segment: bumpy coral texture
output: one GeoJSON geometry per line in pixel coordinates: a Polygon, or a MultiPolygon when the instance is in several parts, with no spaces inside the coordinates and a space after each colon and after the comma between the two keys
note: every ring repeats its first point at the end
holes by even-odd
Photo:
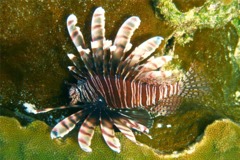
{"type": "Polygon", "coordinates": [[[1,150],[0,155],[0,159],[32,159],[33,156],[35,160],[50,159],[68,159],[70,156],[70,159],[100,159],[118,159],[129,159],[127,158],[136,159],[171,159],[174,157],[178,157],[178,159],[184,159],[188,158],[189,160],[194,159],[231,159],[239,157],[240,149],[240,126],[229,120],[219,120],[208,126],[201,140],[191,147],[194,152],[190,150],[177,154],[167,155],[158,155],[150,148],[144,145],[140,146],[136,145],[120,134],[116,135],[121,139],[123,146],[121,154],[114,153],[106,146],[102,140],[100,130],[96,131],[97,136],[94,137],[93,145],[93,149],[99,151],[89,154],[79,150],[78,145],[73,138],[68,138],[64,140],[58,140],[52,141],[49,136],[49,132],[50,128],[44,123],[40,121],[36,121],[30,124],[26,127],[21,126],[16,119],[2,116],[0,119],[0,123],[6,126],[0,128],[0,146],[1,150]]]}

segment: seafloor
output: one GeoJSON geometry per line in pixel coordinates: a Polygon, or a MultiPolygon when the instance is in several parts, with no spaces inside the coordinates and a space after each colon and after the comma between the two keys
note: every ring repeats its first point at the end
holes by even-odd
{"type": "Polygon", "coordinates": [[[239,69],[240,61],[240,43],[239,39],[240,31],[239,13],[237,0],[206,0],[202,1],[196,0],[144,0],[140,1],[134,0],[103,1],[77,0],[38,0],[34,1],[28,0],[0,0],[0,7],[0,113],[0,159],[43,159],[78,159],[82,158],[89,159],[170,159],[176,157],[180,159],[233,159],[240,156],[240,73],[239,69]],[[135,145],[120,134],[117,134],[122,144],[122,150],[120,154],[112,152],[103,141],[98,130],[93,139],[93,153],[89,154],[83,152],[78,146],[75,131],[62,140],[50,140],[50,127],[54,126],[58,120],[71,113],[70,111],[57,111],[46,114],[36,115],[26,113],[21,105],[26,102],[34,104],[39,108],[60,106],[69,103],[68,92],[69,86],[65,82],[76,82],[66,68],[71,64],[65,53],[77,53],[70,39],[66,27],[66,19],[68,15],[74,13],[78,18],[78,24],[81,28],[86,41],[90,43],[90,28],[91,18],[94,9],[100,5],[106,10],[106,39],[113,39],[118,29],[125,19],[133,15],[140,16],[141,24],[131,40],[134,47],[150,37],[158,35],[164,37],[164,41],[157,51],[157,55],[168,54],[174,55],[174,59],[168,67],[179,70],[186,71],[192,63],[197,64],[199,73],[207,78],[210,88],[209,93],[201,99],[185,102],[176,113],[170,116],[157,118],[151,131],[152,139],[144,135],[137,135],[137,139],[145,145],[141,146],[135,145]]]}

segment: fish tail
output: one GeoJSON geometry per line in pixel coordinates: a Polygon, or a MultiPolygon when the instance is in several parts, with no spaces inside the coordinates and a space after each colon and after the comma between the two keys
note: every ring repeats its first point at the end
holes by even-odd
{"type": "Polygon", "coordinates": [[[202,74],[197,72],[196,69],[196,65],[194,64],[193,63],[188,71],[183,77],[180,81],[181,86],[182,90],[179,94],[181,97],[191,99],[201,99],[202,96],[209,92],[209,86],[206,77],[202,74]]]}

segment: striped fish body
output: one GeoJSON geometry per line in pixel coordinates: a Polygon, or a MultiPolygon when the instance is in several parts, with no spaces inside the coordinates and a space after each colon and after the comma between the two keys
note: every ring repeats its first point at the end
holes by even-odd
{"type": "Polygon", "coordinates": [[[115,132],[114,128],[116,128],[130,140],[135,143],[137,143],[132,130],[135,130],[147,135],[153,123],[152,114],[156,116],[171,114],[177,109],[181,102],[183,97],[192,97],[200,95],[199,89],[205,85],[191,69],[182,80],[177,81],[171,71],[160,70],[166,63],[172,60],[171,56],[154,57],[153,53],[159,46],[163,38],[158,36],[148,39],[130,52],[128,52],[132,46],[130,42],[131,37],[140,24],[140,19],[135,16],[131,17],[124,22],[120,28],[113,43],[105,38],[105,22],[104,9],[100,7],[95,10],[92,20],[91,33],[92,38],[91,47],[91,51],[86,45],[82,34],[79,27],[76,26],[78,20],[74,14],[70,15],[67,20],[67,26],[69,34],[79,54],[79,57],[69,53],[68,56],[74,65],[68,67],[78,82],[72,85],[69,91],[70,98],[72,99],[69,105],[55,108],[47,108],[39,110],[28,104],[27,111],[35,114],[42,113],[57,109],[75,108],[79,108],[79,111],[62,120],[52,129],[51,138],[58,138],[66,135],[80,122],[82,122],[78,135],[78,141],[79,145],[84,151],[89,152],[93,151],[90,147],[95,128],[98,124],[101,129],[102,135],[107,145],[115,152],[120,152],[120,144],[119,139],[115,136],[115,132]]]}
{"type": "MultiPolygon", "coordinates": [[[[97,75],[87,79],[85,83],[81,84],[81,83],[76,87],[72,87],[70,90],[70,94],[72,98],[77,96],[72,93],[78,93],[77,97],[79,102],[93,102],[93,103],[97,101],[99,97],[103,97],[108,107],[118,109],[122,109],[143,108],[149,110],[157,107],[160,101],[170,97],[179,96],[181,92],[181,88],[178,82],[171,84],[149,84],[145,82],[129,80],[125,80],[119,77],[105,76],[101,75],[97,75]]],[[[172,104],[173,107],[177,106],[180,102],[175,100],[176,104],[172,104]]],[[[76,103],[75,99],[73,103],[76,103]]]]}

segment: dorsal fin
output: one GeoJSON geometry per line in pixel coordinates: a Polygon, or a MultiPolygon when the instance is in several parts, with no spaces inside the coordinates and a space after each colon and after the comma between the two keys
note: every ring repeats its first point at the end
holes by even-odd
{"type": "Polygon", "coordinates": [[[146,64],[145,63],[142,69],[141,67],[141,71],[145,72],[155,70],[161,67],[167,63],[168,62],[172,60],[172,56],[163,56],[159,57],[155,57],[157,58],[153,57],[153,58],[148,60],[146,64]]]}
{"type": "Polygon", "coordinates": [[[68,66],[69,71],[73,73],[73,75],[83,79],[87,79],[85,78],[86,76],[86,74],[83,69],[80,70],[78,69],[74,66],[68,66]]]}
{"type": "MultiPolygon", "coordinates": [[[[79,62],[79,58],[77,57],[73,54],[69,53],[70,54],[67,54],[69,58],[73,63],[76,67],[77,69],[83,71],[83,67],[81,66],[79,62]]],[[[86,68],[88,73],[91,75],[95,74],[94,73],[92,69],[91,68],[91,63],[90,63],[84,58],[82,58],[83,64],[84,62],[84,67],[86,68]]]]}
{"type": "Polygon", "coordinates": [[[101,6],[94,11],[91,24],[91,33],[92,39],[91,46],[93,55],[94,63],[96,70],[97,73],[102,73],[103,69],[103,47],[105,39],[105,18],[104,14],[105,12],[103,8],[101,6]]]}
{"type": "Polygon", "coordinates": [[[115,74],[120,61],[125,55],[123,54],[126,53],[129,49],[130,51],[132,44],[131,46],[130,40],[133,33],[138,27],[140,24],[140,20],[138,17],[134,16],[129,18],[122,24],[117,34],[113,45],[111,49],[111,54],[112,54],[110,59],[111,63],[111,74],[115,74]]]}
{"type": "Polygon", "coordinates": [[[160,45],[163,38],[158,36],[157,37],[153,37],[147,40],[137,47],[134,50],[121,64],[121,65],[125,65],[124,66],[121,72],[121,76],[123,76],[124,77],[127,73],[133,66],[141,61],[142,61],[149,57],[159,46],[160,45]]]}
{"type": "Polygon", "coordinates": [[[156,58],[153,56],[151,57],[144,63],[139,62],[137,63],[126,73],[125,78],[129,78],[132,77],[130,78],[136,80],[138,79],[139,81],[139,76],[144,73],[146,72],[153,71],[157,70],[158,69],[164,65],[165,64],[173,58],[170,56],[166,56],[156,57],[156,58]]]}
{"type": "Polygon", "coordinates": [[[172,60],[172,57],[170,56],[166,56],[156,57],[156,59],[153,55],[150,59],[148,59],[146,63],[138,66],[134,69],[137,71],[134,75],[136,77],[133,79],[136,79],[142,74],[146,72],[152,71],[156,70],[164,65],[168,62],[172,60]]]}
{"type": "MultiPolygon", "coordinates": [[[[81,59],[83,62],[85,66],[90,74],[93,74],[93,70],[94,70],[92,63],[92,58],[90,54],[89,55],[90,51],[87,47],[86,49],[86,47],[84,39],[79,27],[76,26],[77,22],[77,19],[75,15],[71,14],[67,19],[67,26],[69,34],[72,40],[80,55],[81,59]]],[[[70,55],[69,57],[73,62],[74,63],[76,62],[73,54],[68,54],[70,55]]],[[[76,67],[76,64],[75,65],[76,67]]]]}
{"type": "Polygon", "coordinates": [[[128,62],[128,67],[132,67],[135,64],[151,55],[156,49],[157,48],[158,48],[161,43],[162,37],[155,37],[151,38],[147,40],[140,45],[134,49],[134,51],[123,61],[128,62]]]}
{"type": "Polygon", "coordinates": [[[81,47],[86,49],[86,47],[84,39],[79,27],[74,26],[77,24],[77,19],[75,15],[74,14],[70,14],[72,15],[68,16],[67,21],[67,26],[69,34],[73,42],[76,47],[79,46],[83,46],[81,47]]]}

